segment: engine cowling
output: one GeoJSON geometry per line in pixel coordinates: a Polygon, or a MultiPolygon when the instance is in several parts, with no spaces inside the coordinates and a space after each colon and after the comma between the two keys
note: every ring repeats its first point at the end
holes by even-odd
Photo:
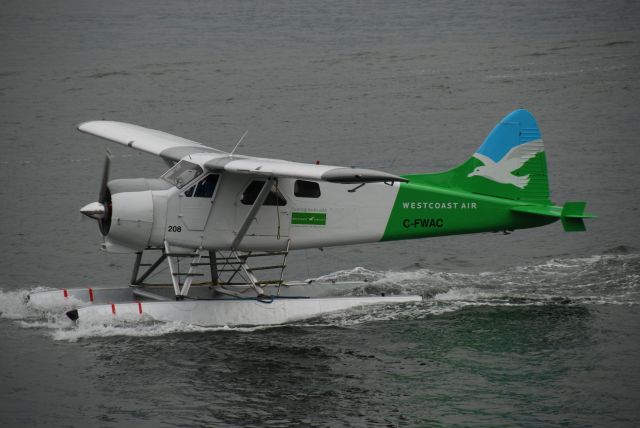
{"type": "MultiPolygon", "coordinates": [[[[110,181],[107,186],[109,191],[105,195],[104,200],[86,205],[80,211],[84,214],[98,221],[100,230],[104,238],[102,249],[109,252],[122,253],[128,253],[141,251],[151,245],[157,245],[157,239],[152,240],[154,228],[154,217],[158,217],[158,221],[164,223],[164,218],[160,215],[154,216],[154,212],[163,212],[162,208],[167,206],[164,198],[154,198],[154,190],[165,190],[172,186],[161,179],[120,179],[110,181]]],[[[155,229],[164,231],[164,224],[161,224],[155,229]]]]}

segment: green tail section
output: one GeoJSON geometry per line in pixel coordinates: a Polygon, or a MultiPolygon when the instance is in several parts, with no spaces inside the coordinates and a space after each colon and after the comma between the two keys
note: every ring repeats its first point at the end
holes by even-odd
{"type": "Polygon", "coordinates": [[[540,132],[533,116],[525,110],[516,110],[502,119],[471,158],[457,167],[445,172],[430,174],[417,174],[402,176],[410,181],[401,184],[384,233],[381,240],[395,240],[480,232],[496,232],[541,226],[561,220],[565,231],[585,231],[583,219],[595,217],[584,213],[585,202],[569,202],[562,207],[556,206],[551,202],[548,182],[546,158],[540,132]]]}

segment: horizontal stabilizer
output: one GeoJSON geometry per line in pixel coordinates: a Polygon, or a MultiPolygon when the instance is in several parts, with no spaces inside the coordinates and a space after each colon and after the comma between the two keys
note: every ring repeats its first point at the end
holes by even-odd
{"type": "Polygon", "coordinates": [[[583,212],[586,206],[586,202],[566,202],[563,207],[548,205],[526,205],[514,207],[510,210],[514,212],[534,215],[555,218],[561,220],[564,230],[568,232],[581,231],[585,231],[586,229],[583,219],[588,218],[595,218],[597,216],[583,212]]]}
{"type": "Polygon", "coordinates": [[[597,216],[593,215],[584,213],[585,208],[586,206],[586,202],[568,202],[563,205],[561,215],[562,217],[573,218],[594,218],[597,216]]]}

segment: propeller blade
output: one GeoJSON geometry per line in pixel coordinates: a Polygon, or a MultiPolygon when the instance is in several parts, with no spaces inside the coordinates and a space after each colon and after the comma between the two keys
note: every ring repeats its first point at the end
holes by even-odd
{"type": "Polygon", "coordinates": [[[103,204],[107,200],[109,191],[107,186],[109,179],[110,167],[111,159],[111,155],[108,150],[105,157],[104,167],[103,168],[102,179],[99,193],[99,197],[98,201],[103,204]]]}

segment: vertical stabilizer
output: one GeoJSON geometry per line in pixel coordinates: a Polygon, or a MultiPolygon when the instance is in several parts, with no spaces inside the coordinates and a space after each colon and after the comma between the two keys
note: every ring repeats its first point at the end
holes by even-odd
{"type": "Polygon", "coordinates": [[[520,200],[543,204],[550,204],[550,197],[545,153],[540,131],[533,115],[524,109],[514,111],[502,119],[489,134],[477,151],[463,164],[447,172],[436,174],[421,174],[407,177],[413,182],[447,186],[474,193],[516,200],[520,200]]]}

